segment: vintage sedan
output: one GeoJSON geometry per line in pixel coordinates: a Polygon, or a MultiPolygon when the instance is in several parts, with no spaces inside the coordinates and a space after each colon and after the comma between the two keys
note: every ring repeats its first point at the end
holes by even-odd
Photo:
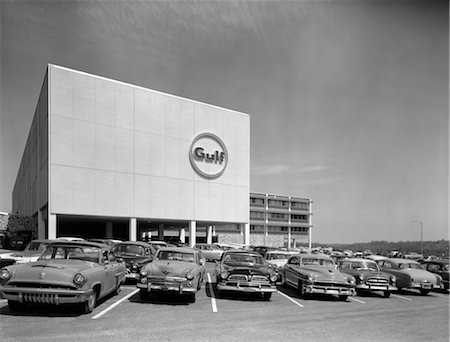
{"type": "Polygon", "coordinates": [[[125,241],[114,245],[113,250],[116,257],[121,259],[125,262],[126,270],[126,276],[127,280],[132,280],[137,281],[140,277],[140,269],[146,264],[152,261],[156,253],[156,249],[151,245],[145,242],[139,241],[125,241]]]}
{"type": "Polygon", "coordinates": [[[338,268],[342,273],[348,274],[354,277],[356,282],[356,293],[365,292],[370,292],[381,291],[386,298],[390,297],[391,292],[397,290],[396,283],[396,279],[394,275],[381,272],[376,262],[372,260],[359,258],[348,258],[341,261],[338,268]]]}
{"type": "Polygon", "coordinates": [[[45,248],[49,243],[54,240],[42,239],[37,239],[30,241],[23,251],[18,251],[14,253],[10,256],[17,264],[37,261],[40,255],[45,248]]]}
{"type": "Polygon", "coordinates": [[[201,250],[205,259],[208,261],[215,261],[220,260],[221,257],[224,251],[219,248],[218,246],[211,244],[202,243],[198,243],[193,247],[201,250]]]}
{"type": "Polygon", "coordinates": [[[291,256],[285,265],[282,280],[283,285],[288,285],[297,289],[302,296],[313,294],[322,294],[336,296],[341,300],[345,301],[350,296],[355,295],[355,280],[353,276],[342,273],[337,269],[332,258],[326,255],[316,254],[299,254],[291,256]]]}
{"type": "Polygon", "coordinates": [[[421,262],[422,266],[428,271],[435,274],[439,275],[442,279],[443,289],[447,291],[448,289],[449,291],[449,272],[450,274],[449,265],[449,259],[435,259],[431,260],[426,260],[421,262]]]}
{"type": "Polygon", "coordinates": [[[281,281],[281,276],[283,272],[284,266],[287,262],[290,256],[296,253],[294,253],[286,251],[281,251],[276,250],[272,251],[267,251],[264,256],[265,261],[271,265],[273,266],[273,270],[277,271],[278,277],[277,281],[281,281]]]}
{"type": "Polygon", "coordinates": [[[191,303],[195,302],[197,291],[201,289],[201,285],[203,281],[205,273],[204,261],[199,250],[187,247],[163,247],[158,250],[153,262],[144,265],[140,272],[140,278],[136,286],[140,291],[140,296],[142,300],[147,300],[150,294],[166,292],[171,292],[186,295],[191,303]]]}
{"type": "Polygon", "coordinates": [[[254,251],[236,250],[226,250],[223,254],[221,259],[216,267],[217,293],[220,296],[222,292],[226,291],[243,292],[261,293],[265,300],[270,300],[272,293],[277,291],[275,284],[278,276],[273,267],[264,260],[260,253],[254,251]]]}
{"type": "Polygon", "coordinates": [[[423,266],[416,261],[408,259],[398,258],[390,258],[379,261],[379,264],[381,271],[394,275],[396,278],[396,284],[398,289],[412,289],[419,290],[422,295],[427,295],[431,290],[443,288],[441,276],[432,273],[424,269],[423,266]]]}
{"type": "Polygon", "coordinates": [[[118,293],[121,285],[125,279],[125,265],[117,261],[110,247],[105,245],[87,242],[56,241],[48,244],[39,258],[36,262],[8,266],[1,269],[0,274],[0,291],[7,300],[11,311],[15,311],[23,307],[23,303],[51,304],[53,305],[79,303],[84,313],[90,313],[95,307],[98,300],[112,293],[118,293]]]}

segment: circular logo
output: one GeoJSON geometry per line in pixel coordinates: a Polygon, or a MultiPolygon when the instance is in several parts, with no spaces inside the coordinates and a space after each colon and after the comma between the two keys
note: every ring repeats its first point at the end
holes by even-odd
{"type": "Polygon", "coordinates": [[[228,161],[228,153],[225,145],[222,140],[212,133],[201,133],[195,138],[190,147],[189,154],[190,162],[195,172],[201,177],[209,179],[215,179],[221,176],[225,171],[228,161]]]}

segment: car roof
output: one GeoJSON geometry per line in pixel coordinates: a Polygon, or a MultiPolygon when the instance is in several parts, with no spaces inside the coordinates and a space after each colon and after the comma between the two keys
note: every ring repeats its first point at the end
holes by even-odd
{"type": "Polygon", "coordinates": [[[199,253],[201,252],[197,249],[192,248],[188,247],[178,247],[174,246],[176,247],[163,247],[158,250],[158,252],[163,251],[172,251],[184,253],[190,253],[195,252],[199,253]]]}
{"type": "Polygon", "coordinates": [[[49,242],[48,243],[56,241],[57,240],[47,239],[33,239],[35,240],[31,240],[30,242],[43,243],[49,242]]]}
{"type": "Polygon", "coordinates": [[[321,254],[307,253],[298,253],[300,254],[296,254],[292,255],[295,256],[303,258],[315,258],[313,257],[320,258],[318,257],[326,259],[333,260],[331,257],[325,254],[321,254]]]}
{"type": "Polygon", "coordinates": [[[142,241],[123,241],[116,244],[117,245],[136,245],[145,247],[149,247],[150,244],[142,241]]]}
{"type": "Polygon", "coordinates": [[[49,246],[57,245],[72,246],[88,246],[101,248],[106,249],[110,249],[110,246],[103,244],[94,242],[84,241],[72,241],[58,240],[56,241],[54,240],[49,243],[49,246]]]}
{"type": "Polygon", "coordinates": [[[418,264],[420,263],[412,259],[400,258],[386,258],[388,259],[383,259],[386,260],[392,261],[399,264],[406,263],[414,263],[418,264]]]}
{"type": "Polygon", "coordinates": [[[239,254],[252,254],[261,256],[261,254],[259,252],[251,250],[229,249],[231,250],[228,250],[224,251],[224,254],[236,253],[239,254]]]}
{"type": "Polygon", "coordinates": [[[425,260],[420,263],[434,263],[445,264],[449,264],[450,260],[448,259],[437,259],[433,260],[425,260]]]}
{"type": "Polygon", "coordinates": [[[370,259],[366,258],[359,258],[347,257],[345,260],[345,261],[356,262],[356,261],[361,262],[367,262],[365,261],[376,263],[375,260],[370,259]]]}

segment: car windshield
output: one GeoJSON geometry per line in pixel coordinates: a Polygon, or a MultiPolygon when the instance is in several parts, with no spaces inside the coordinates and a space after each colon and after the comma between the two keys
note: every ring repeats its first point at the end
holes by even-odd
{"type": "Polygon", "coordinates": [[[51,246],[47,246],[42,254],[39,259],[41,260],[56,259],[75,259],[87,261],[92,262],[99,262],[101,252],[100,248],[93,246],[73,246],[53,245],[51,246]]]}
{"type": "Polygon", "coordinates": [[[44,250],[44,249],[47,244],[42,242],[30,242],[26,248],[25,247],[25,251],[40,251],[44,250]]]}
{"type": "Polygon", "coordinates": [[[281,253],[267,253],[266,256],[267,260],[272,260],[283,259],[287,260],[288,259],[288,255],[281,253]]]}
{"type": "Polygon", "coordinates": [[[142,246],[129,244],[120,244],[115,247],[115,253],[124,254],[143,255],[144,255],[144,249],[142,246]]]}
{"type": "Polygon", "coordinates": [[[363,270],[368,270],[379,271],[377,264],[375,262],[367,261],[361,261],[359,262],[353,262],[351,263],[351,267],[352,269],[363,270]]]}
{"type": "Polygon", "coordinates": [[[177,261],[194,262],[195,260],[194,255],[195,254],[186,252],[170,251],[160,250],[156,258],[158,260],[172,260],[177,261]]]}
{"type": "Polygon", "coordinates": [[[228,264],[263,264],[264,262],[262,256],[253,254],[239,253],[229,253],[223,258],[223,263],[228,264]]]}
{"type": "Polygon", "coordinates": [[[403,263],[399,265],[399,268],[402,269],[423,269],[423,268],[420,264],[414,263],[403,263]]]}
{"type": "Polygon", "coordinates": [[[331,268],[334,267],[334,263],[332,260],[320,258],[309,257],[307,258],[302,258],[301,261],[301,265],[308,266],[312,265],[315,266],[331,268]]]}

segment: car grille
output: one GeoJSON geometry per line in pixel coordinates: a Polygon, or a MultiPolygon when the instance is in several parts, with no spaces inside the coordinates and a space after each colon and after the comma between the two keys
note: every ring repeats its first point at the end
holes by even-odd
{"type": "Polygon", "coordinates": [[[31,288],[52,289],[74,290],[78,290],[75,286],[56,284],[43,283],[23,282],[11,282],[7,285],[11,287],[31,288]]]}
{"type": "Polygon", "coordinates": [[[384,278],[379,278],[371,277],[366,279],[366,284],[371,285],[386,285],[388,284],[388,280],[384,278]]]}
{"type": "Polygon", "coordinates": [[[314,282],[314,285],[317,286],[322,286],[330,289],[337,288],[335,289],[344,288],[349,288],[353,287],[353,285],[346,283],[342,283],[324,282],[314,282]]]}
{"type": "Polygon", "coordinates": [[[48,304],[58,304],[58,296],[54,294],[38,294],[24,293],[22,296],[23,302],[33,303],[48,304]]]}
{"type": "Polygon", "coordinates": [[[257,275],[250,275],[232,274],[234,275],[230,275],[228,279],[230,281],[242,281],[261,282],[267,282],[268,280],[269,279],[265,276],[257,275]]]}
{"type": "Polygon", "coordinates": [[[178,284],[184,281],[187,281],[187,279],[183,277],[168,276],[168,277],[161,278],[163,277],[150,277],[148,281],[155,285],[163,285],[178,284]]]}

